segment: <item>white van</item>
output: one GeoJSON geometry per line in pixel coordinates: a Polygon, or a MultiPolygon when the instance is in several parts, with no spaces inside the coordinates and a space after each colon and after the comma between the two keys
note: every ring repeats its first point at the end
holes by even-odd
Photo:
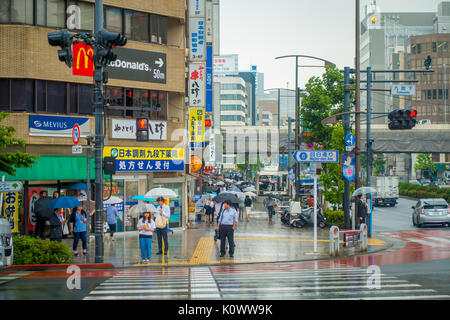
{"type": "Polygon", "coordinates": [[[5,217],[0,216],[0,269],[8,267],[12,265],[13,261],[13,240],[11,232],[11,228],[8,219],[4,218],[5,217]]]}

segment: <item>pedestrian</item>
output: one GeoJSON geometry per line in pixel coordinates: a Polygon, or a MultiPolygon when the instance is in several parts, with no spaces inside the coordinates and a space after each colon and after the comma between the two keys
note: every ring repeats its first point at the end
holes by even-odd
{"type": "Polygon", "coordinates": [[[247,222],[249,222],[250,218],[251,209],[252,205],[252,201],[251,197],[247,195],[244,202],[246,208],[246,212],[247,222]]]}
{"type": "Polygon", "coordinates": [[[43,240],[45,240],[45,231],[46,221],[48,221],[51,215],[49,216],[48,210],[46,210],[46,206],[47,205],[43,204],[48,197],[47,195],[47,191],[42,190],[39,194],[39,198],[34,204],[35,211],[36,217],[36,224],[34,237],[39,237],[43,240]]]}
{"type": "Polygon", "coordinates": [[[54,191],[53,194],[53,199],[59,198],[59,196],[60,196],[58,191],[54,191]]]}
{"type": "Polygon", "coordinates": [[[151,212],[144,212],[143,217],[139,221],[137,227],[139,231],[139,240],[141,252],[142,263],[149,263],[151,258],[152,235],[156,228],[155,222],[152,219],[151,212]]]}
{"type": "Polygon", "coordinates": [[[83,255],[86,255],[87,243],[87,236],[86,238],[87,230],[87,215],[81,206],[80,206],[73,209],[71,216],[69,219],[70,227],[70,231],[74,234],[73,251],[75,256],[78,256],[78,251],[77,249],[79,240],[81,239],[82,243],[83,255]]]}
{"type": "Polygon", "coordinates": [[[357,217],[356,225],[358,226],[363,223],[365,224],[366,223],[367,211],[367,204],[365,201],[365,197],[363,194],[358,196],[359,198],[357,206],[358,206],[357,217]]]}
{"type": "Polygon", "coordinates": [[[158,250],[157,254],[159,255],[163,254],[162,245],[164,240],[164,255],[167,255],[168,249],[168,241],[167,232],[168,224],[170,216],[170,207],[164,204],[164,198],[160,196],[157,200],[158,204],[157,209],[155,216],[155,221],[158,243],[158,250]]]}
{"type": "Polygon", "coordinates": [[[117,220],[120,219],[121,223],[124,220],[121,218],[117,209],[114,205],[111,205],[107,207],[106,214],[106,221],[109,226],[110,232],[110,238],[113,242],[114,240],[113,236],[116,231],[117,220]]]}
{"type": "Polygon", "coordinates": [[[49,234],[50,241],[54,241],[61,242],[62,240],[63,234],[62,221],[60,217],[61,214],[63,214],[63,209],[61,208],[56,208],[51,216],[49,220],[50,224],[50,236],[49,234]]]}
{"type": "Polygon", "coordinates": [[[219,231],[220,235],[221,244],[220,249],[220,257],[224,257],[225,253],[225,242],[228,238],[229,249],[229,253],[230,257],[234,257],[235,244],[234,241],[234,231],[237,225],[238,218],[238,214],[236,210],[231,206],[232,204],[230,200],[226,200],[224,203],[223,210],[221,214],[215,231],[219,231]]]}
{"type": "Polygon", "coordinates": [[[211,225],[213,224],[214,216],[214,203],[211,196],[209,196],[205,203],[205,213],[206,217],[205,222],[210,224],[211,225]]]}
{"type": "Polygon", "coordinates": [[[273,198],[269,195],[265,202],[266,202],[266,206],[268,211],[269,221],[270,222],[272,221],[272,217],[274,214],[274,208],[275,202],[273,198]]]}

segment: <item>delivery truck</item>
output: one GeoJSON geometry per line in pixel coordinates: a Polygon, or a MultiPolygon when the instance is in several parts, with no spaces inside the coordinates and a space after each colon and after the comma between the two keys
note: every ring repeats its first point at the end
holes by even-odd
{"type": "Polygon", "coordinates": [[[373,197],[374,206],[390,206],[394,207],[397,203],[399,192],[398,188],[399,182],[399,176],[374,176],[371,178],[371,182],[372,187],[376,189],[376,193],[373,197]]]}

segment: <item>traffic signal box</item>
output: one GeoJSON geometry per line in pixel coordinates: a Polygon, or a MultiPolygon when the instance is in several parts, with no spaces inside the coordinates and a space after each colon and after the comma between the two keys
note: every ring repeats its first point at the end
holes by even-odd
{"type": "Polygon", "coordinates": [[[139,142],[145,141],[149,141],[149,134],[148,125],[149,123],[147,118],[137,118],[136,121],[136,141],[141,141],[139,142]]]}
{"type": "Polygon", "coordinates": [[[397,109],[389,113],[388,117],[389,121],[388,125],[390,130],[398,130],[411,129],[415,126],[416,122],[417,111],[416,110],[406,109],[397,109]]]}

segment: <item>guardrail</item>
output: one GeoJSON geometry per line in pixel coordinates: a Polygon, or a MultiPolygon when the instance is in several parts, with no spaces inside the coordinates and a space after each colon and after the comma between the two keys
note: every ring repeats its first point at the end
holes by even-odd
{"type": "Polygon", "coordinates": [[[346,248],[355,247],[359,245],[361,253],[368,250],[368,245],[367,224],[360,224],[360,230],[348,230],[340,231],[337,226],[332,226],[330,229],[330,256],[337,256],[341,252],[340,239],[340,234],[342,234],[342,239],[343,247],[346,248]]]}

